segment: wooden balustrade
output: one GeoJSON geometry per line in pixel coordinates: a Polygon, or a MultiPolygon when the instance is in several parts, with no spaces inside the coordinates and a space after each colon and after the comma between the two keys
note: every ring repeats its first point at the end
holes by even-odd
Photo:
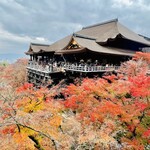
{"type": "Polygon", "coordinates": [[[93,66],[95,65],[91,66],[85,65],[84,66],[71,64],[67,65],[69,64],[64,64],[63,66],[59,67],[58,68],[56,63],[54,67],[54,65],[49,65],[49,66],[47,65],[43,66],[38,64],[35,62],[29,62],[28,67],[26,68],[39,71],[48,73],[57,72],[67,71],[82,72],[105,72],[112,71],[116,70],[115,71],[119,69],[119,66],[93,66]]]}
{"type": "Polygon", "coordinates": [[[66,65],[65,67],[64,65],[64,70],[72,71],[81,72],[104,72],[118,70],[119,68],[119,66],[107,66],[109,67],[103,66],[85,66],[87,65],[83,66],[79,66],[71,65],[66,65]]]}
{"type": "MultiPolygon", "coordinates": [[[[49,64],[51,65],[40,65],[36,62],[31,62],[33,61],[29,62],[27,68],[35,71],[46,73],[62,72],[66,71],[81,72],[86,72],[84,73],[89,72],[110,72],[119,70],[120,66],[102,66],[98,65],[98,66],[91,65],[91,66],[86,65],[80,66],[82,65],[67,64],[67,63],[62,66],[58,67],[58,66],[55,62],[55,65],[49,64]]],[[[150,75],[150,68],[147,73],[148,74],[150,75]]]]}
{"type": "Polygon", "coordinates": [[[57,69],[59,68],[54,66],[50,65],[52,66],[44,65],[39,65],[38,63],[34,62],[29,62],[27,68],[30,69],[43,72],[48,73],[54,72],[58,72],[59,70],[57,69]]]}

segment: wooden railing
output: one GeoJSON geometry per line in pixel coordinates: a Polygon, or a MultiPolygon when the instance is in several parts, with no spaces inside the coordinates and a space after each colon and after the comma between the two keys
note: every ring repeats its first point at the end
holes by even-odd
{"type": "MultiPolygon", "coordinates": [[[[69,64],[67,63],[60,67],[58,67],[57,63],[56,63],[52,65],[53,64],[45,65],[39,65],[37,62],[29,61],[27,68],[32,70],[41,72],[45,73],[49,73],[62,72],[66,71],[81,72],[108,72],[115,71],[119,70],[120,66],[110,66],[90,65],[92,66],[84,65],[83,66],[79,65],[69,64]]],[[[150,67],[147,73],[149,76],[150,74],[150,67]]]]}
{"type": "Polygon", "coordinates": [[[51,65],[50,66],[48,65],[40,65],[36,62],[29,62],[27,68],[30,69],[37,71],[38,71],[46,73],[59,72],[59,68],[51,65]]]}
{"type": "Polygon", "coordinates": [[[119,66],[88,66],[84,65],[86,66],[82,66],[78,65],[80,66],[70,65],[64,65],[64,70],[70,71],[81,72],[102,72],[115,71],[119,69],[121,67],[119,66]]]}
{"type": "Polygon", "coordinates": [[[84,65],[85,66],[70,64],[64,64],[64,65],[60,67],[59,68],[57,64],[53,65],[52,64],[50,65],[39,65],[38,63],[34,62],[29,62],[27,68],[30,69],[43,72],[47,73],[58,72],[68,71],[81,72],[105,72],[116,71],[121,67],[119,66],[102,66],[90,65],[92,66],[84,65]]]}

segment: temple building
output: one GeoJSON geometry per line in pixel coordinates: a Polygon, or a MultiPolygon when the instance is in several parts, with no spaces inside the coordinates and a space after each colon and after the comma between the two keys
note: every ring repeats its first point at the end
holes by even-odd
{"type": "Polygon", "coordinates": [[[46,83],[50,79],[54,77],[63,77],[70,73],[79,75],[96,74],[107,72],[116,71],[119,69],[120,63],[125,61],[131,59],[135,52],[150,49],[150,41],[144,37],[135,33],[120,23],[119,23],[118,19],[114,19],[109,21],[94,25],[85,27],[81,30],[70,35],[50,45],[37,44],[31,43],[29,49],[25,54],[30,55],[29,63],[27,67],[28,73],[28,81],[38,85],[39,84],[46,83]]]}

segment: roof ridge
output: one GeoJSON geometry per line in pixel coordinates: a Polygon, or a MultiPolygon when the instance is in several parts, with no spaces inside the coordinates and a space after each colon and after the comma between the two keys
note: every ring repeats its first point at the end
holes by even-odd
{"type": "Polygon", "coordinates": [[[148,37],[144,35],[138,34],[140,36],[149,41],[150,41],[150,37],[148,37]]]}
{"type": "Polygon", "coordinates": [[[30,43],[30,45],[34,45],[41,46],[51,46],[47,44],[34,43],[30,43]]]}
{"type": "Polygon", "coordinates": [[[75,33],[72,35],[75,37],[79,37],[87,39],[96,40],[96,38],[87,36],[85,35],[83,35],[75,33]]]}
{"type": "Polygon", "coordinates": [[[85,27],[81,28],[84,29],[95,27],[100,25],[107,24],[113,22],[118,22],[118,18],[114,18],[116,19],[109,20],[101,23],[99,23],[85,27]]]}

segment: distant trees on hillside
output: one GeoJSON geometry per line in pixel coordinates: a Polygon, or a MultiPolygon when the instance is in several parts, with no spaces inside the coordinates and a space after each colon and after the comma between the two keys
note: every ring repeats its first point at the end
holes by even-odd
{"type": "Polygon", "coordinates": [[[26,66],[28,62],[28,60],[26,59],[19,59],[15,62],[16,63],[10,64],[5,63],[5,66],[3,62],[0,66],[1,71],[0,74],[1,79],[0,77],[0,80],[1,84],[5,84],[6,87],[6,85],[8,86],[12,86],[10,87],[14,88],[18,87],[22,85],[26,82],[26,66]]]}

